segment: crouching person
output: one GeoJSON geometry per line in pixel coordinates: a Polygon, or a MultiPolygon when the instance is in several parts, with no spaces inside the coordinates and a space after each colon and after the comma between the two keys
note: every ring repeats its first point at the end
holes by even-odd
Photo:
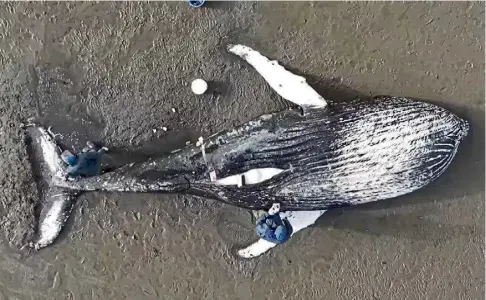
{"type": "Polygon", "coordinates": [[[101,159],[103,154],[109,150],[105,147],[100,147],[89,141],[86,146],[81,152],[77,154],[72,154],[69,150],[64,151],[61,155],[62,160],[68,165],[67,170],[67,180],[75,180],[81,177],[88,177],[97,175],[101,173],[101,159]]]}
{"type": "Polygon", "coordinates": [[[290,237],[292,233],[292,228],[290,224],[286,219],[282,219],[279,214],[280,206],[279,204],[274,204],[270,210],[258,219],[256,223],[256,231],[259,237],[265,240],[276,244],[280,244],[286,242],[290,237]]]}

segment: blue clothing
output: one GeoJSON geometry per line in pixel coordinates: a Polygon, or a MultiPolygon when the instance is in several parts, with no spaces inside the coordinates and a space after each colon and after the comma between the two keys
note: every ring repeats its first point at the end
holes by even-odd
{"type": "Polygon", "coordinates": [[[200,7],[204,4],[205,0],[188,0],[188,1],[190,5],[190,6],[195,7],[200,7]]]}
{"type": "Polygon", "coordinates": [[[278,213],[270,216],[267,212],[266,214],[259,218],[256,223],[256,231],[259,237],[267,241],[279,244],[287,241],[292,233],[292,229],[290,223],[286,220],[282,220],[278,213]]]}
{"type": "Polygon", "coordinates": [[[67,169],[68,175],[72,177],[86,177],[93,176],[99,174],[101,167],[101,159],[102,153],[95,151],[90,151],[86,152],[83,152],[76,155],[71,156],[67,161],[69,165],[67,169]],[[76,158],[70,158],[74,156],[76,158]]]}
{"type": "Polygon", "coordinates": [[[77,163],[78,159],[76,155],[68,155],[64,157],[63,158],[63,159],[68,165],[73,166],[77,163]]]}

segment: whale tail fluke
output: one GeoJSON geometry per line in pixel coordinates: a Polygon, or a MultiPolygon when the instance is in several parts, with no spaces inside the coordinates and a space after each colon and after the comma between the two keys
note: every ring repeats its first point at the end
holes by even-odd
{"type": "Polygon", "coordinates": [[[25,125],[27,140],[28,151],[30,158],[40,196],[36,218],[37,227],[34,239],[28,245],[37,250],[50,245],[58,237],[71,213],[76,198],[81,191],[56,186],[52,183],[55,177],[63,176],[66,172],[66,168],[61,159],[62,150],[56,142],[55,137],[50,130],[35,124],[25,125]]]}

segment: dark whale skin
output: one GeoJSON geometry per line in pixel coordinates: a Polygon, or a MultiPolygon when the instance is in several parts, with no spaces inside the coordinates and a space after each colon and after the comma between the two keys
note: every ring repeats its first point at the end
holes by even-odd
{"type": "Polygon", "coordinates": [[[265,115],[229,131],[222,132],[204,140],[205,158],[200,147],[192,145],[178,151],[141,163],[131,164],[102,175],[84,179],[74,183],[56,180],[57,186],[79,191],[101,190],[108,191],[185,193],[210,198],[248,209],[267,209],[275,202],[281,203],[281,210],[321,210],[364,203],[392,198],[413,192],[436,180],[447,168],[456,154],[460,142],[467,134],[469,127],[467,122],[449,111],[435,105],[406,98],[386,96],[378,96],[369,101],[355,101],[330,105],[324,109],[306,109],[304,115],[291,110],[265,115]],[[209,168],[214,170],[218,179],[259,168],[277,168],[285,171],[267,180],[256,184],[240,186],[220,185],[210,180],[209,168]]]}

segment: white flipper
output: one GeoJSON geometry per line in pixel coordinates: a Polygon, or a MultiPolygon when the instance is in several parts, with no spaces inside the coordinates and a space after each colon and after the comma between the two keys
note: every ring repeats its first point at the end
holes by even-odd
{"type": "Polygon", "coordinates": [[[261,255],[277,245],[276,243],[270,242],[263,239],[259,239],[258,241],[245,248],[238,251],[238,255],[243,258],[253,258],[261,255]]]}
{"type": "MultiPolygon", "coordinates": [[[[291,225],[293,231],[291,236],[292,236],[299,231],[310,226],[314,224],[319,217],[327,211],[325,210],[319,210],[317,211],[288,211],[279,213],[282,219],[287,219],[291,225]]],[[[245,248],[238,251],[238,256],[245,258],[253,258],[258,256],[266,252],[277,245],[277,244],[260,239],[258,241],[245,248]]]]}
{"type": "Polygon", "coordinates": [[[239,56],[245,60],[256,69],[256,70],[281,97],[304,108],[308,107],[321,108],[325,107],[327,104],[326,100],[321,96],[311,87],[307,83],[305,78],[294,74],[284,68],[276,61],[271,61],[266,57],[249,47],[242,45],[228,45],[228,51],[239,56]]]}

